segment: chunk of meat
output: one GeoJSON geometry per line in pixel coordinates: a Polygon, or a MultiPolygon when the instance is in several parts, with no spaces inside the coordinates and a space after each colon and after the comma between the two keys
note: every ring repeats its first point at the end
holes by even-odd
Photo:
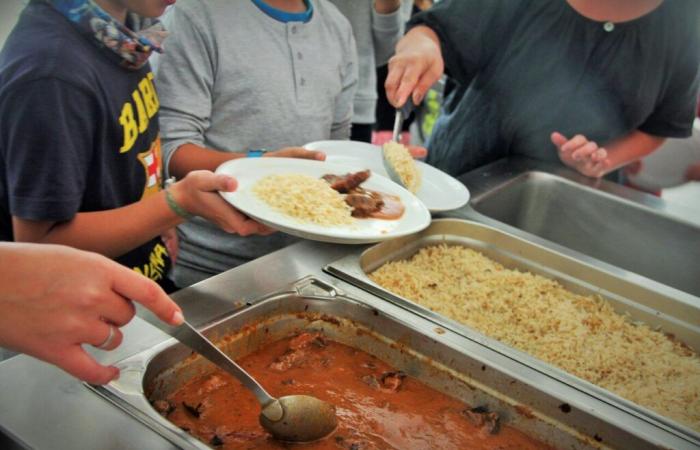
{"type": "Polygon", "coordinates": [[[353,208],[352,215],[353,217],[364,218],[369,217],[380,210],[384,203],[381,195],[375,192],[358,188],[353,190],[346,195],[345,200],[346,203],[353,208]]]}
{"type": "Polygon", "coordinates": [[[167,417],[175,408],[173,404],[166,400],[155,400],[157,401],[153,402],[153,407],[162,415],[167,417]]]}
{"type": "Polygon", "coordinates": [[[472,424],[483,429],[490,434],[497,434],[500,429],[499,415],[495,412],[489,412],[487,408],[483,406],[479,406],[479,407],[463,410],[462,413],[472,424]]]}
{"type": "Polygon", "coordinates": [[[406,374],[402,371],[392,371],[383,373],[380,379],[382,386],[385,390],[389,390],[393,392],[398,391],[402,383],[404,378],[406,378],[406,374]]]}
{"type": "Polygon", "coordinates": [[[331,186],[331,188],[341,193],[346,193],[357,187],[369,178],[371,174],[369,170],[361,171],[360,172],[350,173],[343,175],[339,175],[329,174],[322,176],[322,179],[328,182],[331,186]]]}
{"type": "Polygon", "coordinates": [[[311,348],[324,348],[327,344],[325,339],[320,333],[302,333],[290,340],[289,345],[285,353],[278,357],[269,367],[274,371],[283,372],[293,367],[299,367],[305,364],[309,358],[308,350],[311,348]]]}

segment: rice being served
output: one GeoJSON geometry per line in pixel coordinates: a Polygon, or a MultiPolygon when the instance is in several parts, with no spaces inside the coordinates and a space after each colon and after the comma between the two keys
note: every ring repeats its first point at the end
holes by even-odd
{"type": "Polygon", "coordinates": [[[400,143],[391,141],[383,145],[383,152],[384,156],[394,169],[404,185],[411,193],[416,193],[420,187],[421,183],[421,175],[415,162],[408,149],[400,143]]]}
{"type": "Polygon", "coordinates": [[[330,187],[329,183],[323,180],[309,175],[299,174],[277,174],[267,176],[256,182],[252,189],[253,193],[277,211],[302,221],[324,226],[344,225],[354,223],[355,219],[351,216],[352,208],[346,204],[343,195],[330,187]]]}
{"type": "Polygon", "coordinates": [[[700,356],[689,347],[644,324],[634,323],[624,316],[615,312],[610,304],[598,296],[587,296],[571,293],[557,282],[538,275],[506,268],[476,251],[460,246],[439,245],[424,248],[408,260],[389,262],[369,275],[373,281],[389,290],[450,318],[463,323],[489,336],[532,355],[634,402],[700,431],[700,356]]]}

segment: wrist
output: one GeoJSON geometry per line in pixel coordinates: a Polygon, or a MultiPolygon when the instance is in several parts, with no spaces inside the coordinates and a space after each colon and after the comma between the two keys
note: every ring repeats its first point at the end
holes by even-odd
{"type": "Polygon", "coordinates": [[[186,221],[192,219],[195,215],[191,213],[188,205],[186,191],[183,181],[175,182],[171,179],[166,182],[166,186],[164,190],[165,200],[170,210],[179,217],[186,221]]]}

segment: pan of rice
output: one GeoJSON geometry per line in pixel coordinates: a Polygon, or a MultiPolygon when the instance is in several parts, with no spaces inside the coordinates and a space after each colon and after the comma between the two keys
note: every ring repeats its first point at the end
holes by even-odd
{"type": "Polygon", "coordinates": [[[624,409],[645,415],[700,442],[700,305],[682,293],[653,290],[632,282],[618,271],[608,271],[533,244],[489,226],[463,220],[439,219],[420,234],[383,243],[346,257],[326,267],[329,272],[456,332],[481,342],[573,386],[614,403],[624,409]]]}

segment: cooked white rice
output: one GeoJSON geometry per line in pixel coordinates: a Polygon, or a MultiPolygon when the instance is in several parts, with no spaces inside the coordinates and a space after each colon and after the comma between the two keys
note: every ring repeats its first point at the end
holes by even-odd
{"type": "Polygon", "coordinates": [[[506,268],[478,252],[464,247],[443,245],[424,248],[409,260],[389,262],[369,275],[372,280],[387,289],[439,313],[465,324],[487,335],[539,358],[630,400],[700,431],[700,356],[690,348],[643,324],[633,323],[626,317],[615,312],[609,303],[597,296],[584,296],[569,292],[557,282],[541,276],[506,268]]]}
{"type": "Polygon", "coordinates": [[[395,170],[405,187],[412,193],[416,193],[420,187],[421,183],[421,175],[415,161],[406,147],[399,143],[391,141],[383,145],[383,150],[384,156],[389,162],[395,170]]]}
{"type": "Polygon", "coordinates": [[[258,181],[253,187],[254,194],[276,210],[304,222],[308,222],[323,226],[330,226],[351,224],[356,220],[351,216],[352,208],[346,204],[343,195],[331,188],[325,180],[302,174],[279,174],[266,176],[258,181]]]}

